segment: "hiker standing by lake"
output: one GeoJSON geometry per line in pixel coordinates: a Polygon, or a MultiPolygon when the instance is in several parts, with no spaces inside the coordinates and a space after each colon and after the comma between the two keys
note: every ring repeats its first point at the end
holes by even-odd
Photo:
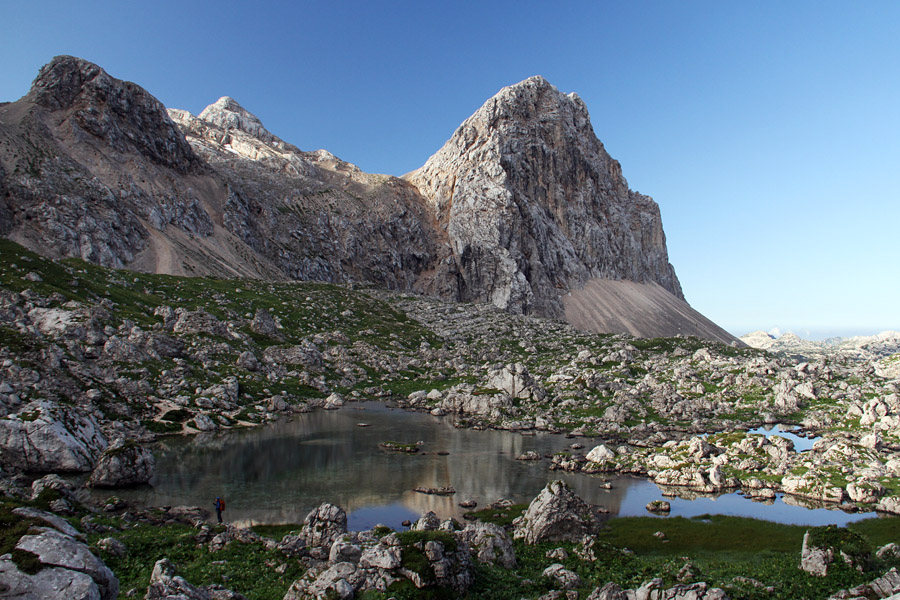
{"type": "Polygon", "coordinates": [[[216,497],[215,502],[215,508],[218,524],[223,522],[222,514],[225,510],[225,503],[220,497],[216,497]]]}

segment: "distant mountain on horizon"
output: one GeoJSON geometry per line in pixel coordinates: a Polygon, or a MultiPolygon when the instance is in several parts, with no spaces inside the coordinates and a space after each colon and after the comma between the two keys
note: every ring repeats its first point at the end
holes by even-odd
{"type": "Polygon", "coordinates": [[[659,209],[653,199],[629,189],[618,162],[610,157],[593,131],[586,106],[576,94],[563,94],[543,78],[535,76],[499,91],[457,129],[448,142],[421,168],[401,178],[366,173],[324,150],[306,152],[270,133],[258,118],[227,95],[197,114],[167,108],[140,86],[111,77],[99,66],[71,56],[59,56],[41,69],[28,94],[18,101],[0,104],[0,234],[51,257],[76,256],[105,266],[179,275],[358,282],[464,302],[487,302],[509,312],[566,320],[584,329],[649,337],[691,335],[736,344],[739,340],[687,305],[668,255],[659,209]]]}
{"type": "Polygon", "coordinates": [[[900,350],[900,332],[889,330],[873,335],[867,336],[832,337],[824,340],[808,340],[788,331],[778,336],[758,329],[739,338],[748,346],[776,353],[801,356],[809,358],[825,358],[829,356],[840,355],[851,358],[874,361],[897,354],[900,350]]]}

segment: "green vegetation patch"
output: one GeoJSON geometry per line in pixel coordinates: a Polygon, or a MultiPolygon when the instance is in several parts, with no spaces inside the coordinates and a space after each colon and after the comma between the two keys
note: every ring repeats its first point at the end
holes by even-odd
{"type": "MultiPolygon", "coordinates": [[[[301,576],[304,570],[297,561],[288,559],[276,550],[267,550],[262,542],[250,543],[232,542],[219,552],[210,552],[205,545],[198,545],[195,538],[196,530],[186,525],[151,525],[142,523],[118,533],[114,536],[126,545],[128,552],[121,557],[98,549],[101,557],[117,576],[122,590],[138,589],[138,597],[145,595],[155,561],[166,557],[175,565],[176,573],[197,586],[218,584],[243,594],[251,600],[264,600],[283,597],[292,582],[301,576]],[[283,573],[276,572],[273,565],[285,564],[283,573]]],[[[93,534],[88,540],[92,543],[109,534],[93,534]]]]}
{"type": "Polygon", "coordinates": [[[503,509],[497,509],[485,508],[480,510],[467,513],[466,518],[478,520],[483,522],[492,523],[502,527],[507,527],[511,526],[513,520],[521,516],[528,507],[528,504],[515,504],[503,509]]]}
{"type": "Polygon", "coordinates": [[[782,524],[754,519],[721,515],[703,515],[695,518],[673,517],[663,519],[652,517],[626,517],[611,519],[596,538],[617,547],[627,547],[639,554],[662,555],[681,555],[688,553],[718,556],[728,552],[747,553],[770,551],[799,553],[802,543],[802,538],[808,527],[782,524]],[[667,541],[663,544],[654,534],[658,531],[663,532],[667,541]]]}
{"type": "Polygon", "coordinates": [[[275,540],[281,540],[285,535],[296,534],[300,531],[302,525],[296,524],[279,524],[269,525],[262,524],[250,526],[250,529],[260,536],[275,540]]]}
{"type": "Polygon", "coordinates": [[[408,453],[412,454],[418,452],[420,448],[417,443],[411,443],[392,441],[387,441],[379,444],[379,446],[383,449],[395,452],[408,453]]]}

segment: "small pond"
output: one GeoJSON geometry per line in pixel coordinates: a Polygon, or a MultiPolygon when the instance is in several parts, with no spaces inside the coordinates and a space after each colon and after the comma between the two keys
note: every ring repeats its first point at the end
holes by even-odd
{"type": "Polygon", "coordinates": [[[810,450],[819,437],[802,437],[793,432],[798,429],[797,427],[780,424],[775,424],[760,427],[749,430],[748,433],[765,435],[767,437],[772,436],[776,436],[791,440],[794,444],[794,449],[798,452],[802,452],[810,450]]]}
{"type": "MultiPolygon", "coordinates": [[[[609,478],[549,471],[549,459],[527,462],[514,459],[530,449],[543,455],[557,452],[576,442],[584,444],[584,453],[600,440],[573,439],[551,434],[524,435],[505,431],[479,431],[453,428],[453,418],[393,409],[377,402],[353,404],[336,411],[319,411],[296,415],[287,420],[260,428],[166,439],[156,451],[157,473],[149,486],[115,492],[127,501],[145,506],[196,505],[212,508],[214,498],[221,495],[227,502],[226,520],[243,524],[302,522],[308,512],[324,500],[347,509],[351,530],[366,529],[378,522],[400,530],[402,520],[414,520],[430,509],[443,518],[464,514],[458,503],[470,498],[482,506],[501,498],[529,503],[550,480],[562,478],[586,501],[605,507],[614,516],[649,515],[644,505],[663,497],[659,488],[648,480],[631,477],[609,478]],[[404,454],[379,449],[380,442],[424,442],[418,454],[404,454]],[[457,492],[452,496],[425,495],[412,490],[418,487],[453,486],[457,492]],[[600,486],[608,479],[611,489],[600,486]]],[[[672,504],[671,516],[696,516],[709,513],[746,516],[782,522],[813,525],[848,522],[876,516],[792,505],[780,497],[770,504],[751,501],[736,492],[715,497],[667,498],[672,504]]],[[[91,491],[98,499],[111,495],[108,491],[91,491]]]]}

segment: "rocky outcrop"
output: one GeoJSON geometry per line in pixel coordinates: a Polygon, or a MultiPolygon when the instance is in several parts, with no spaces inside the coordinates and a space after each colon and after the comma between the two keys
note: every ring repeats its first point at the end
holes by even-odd
{"type": "Polygon", "coordinates": [[[105,487],[114,488],[148,483],[153,476],[155,467],[155,461],[151,450],[138,444],[120,438],[108,447],[101,455],[86,485],[90,487],[105,487]]]}
{"type": "Polygon", "coordinates": [[[268,132],[258,118],[227,96],[195,115],[179,110],[169,110],[170,115],[179,125],[196,153],[205,160],[225,189],[221,200],[223,228],[252,251],[290,278],[336,282],[369,281],[393,289],[413,290],[419,277],[435,260],[435,236],[427,208],[415,187],[395,177],[369,174],[325,151],[305,152],[268,132]]]}
{"type": "Polygon", "coordinates": [[[512,541],[504,529],[494,524],[481,522],[469,523],[462,531],[455,534],[457,539],[466,543],[477,560],[482,563],[495,564],[511,569],[516,567],[516,559],[512,541]]]}
{"type": "Polygon", "coordinates": [[[104,562],[93,554],[82,540],[83,536],[57,516],[32,509],[17,509],[19,517],[43,523],[51,527],[32,527],[15,544],[15,551],[30,558],[35,562],[27,566],[18,564],[15,554],[6,554],[0,557],[0,596],[7,598],[62,600],[114,600],[118,595],[119,581],[104,562]]]}
{"type": "Polygon", "coordinates": [[[832,526],[818,527],[807,531],[804,535],[801,552],[800,568],[810,574],[819,577],[825,577],[829,573],[831,565],[838,560],[853,568],[861,571],[871,557],[867,549],[867,542],[857,533],[848,529],[842,529],[832,526]]]}
{"type": "Polygon", "coordinates": [[[542,77],[534,77],[503,89],[460,126],[448,142],[418,170],[406,176],[428,199],[448,244],[433,286],[463,301],[490,302],[508,311],[562,317],[560,291],[579,287],[592,278],[655,281],[678,298],[682,296],[680,285],[668,260],[658,207],[650,198],[629,190],[618,163],[608,155],[592,128],[586,106],[576,94],[564,95],[542,77]]]}
{"type": "Polygon", "coordinates": [[[661,579],[655,578],[645,583],[636,589],[623,590],[618,584],[610,583],[594,589],[586,600],[631,600],[655,598],[670,600],[728,600],[728,595],[721,588],[709,588],[707,584],[703,582],[688,584],[681,584],[668,588],[664,587],[661,579]]]}
{"type": "Polygon", "coordinates": [[[162,230],[171,225],[186,234],[204,237],[213,233],[213,221],[202,205],[201,194],[195,184],[205,176],[206,168],[168,116],[163,105],[140,86],[113,78],[95,64],[70,56],[58,56],[40,70],[28,95],[6,109],[0,134],[5,143],[0,159],[6,173],[7,204],[12,215],[7,233],[43,252],[63,256],[77,256],[93,262],[119,268],[134,262],[153,240],[150,228],[162,230]]]}
{"type": "Polygon", "coordinates": [[[47,401],[36,401],[27,405],[16,413],[0,420],[0,461],[6,466],[30,472],[86,472],[91,470],[100,454],[107,446],[107,442],[93,416],[83,414],[75,409],[65,408],[47,401]]]}
{"type": "Polygon", "coordinates": [[[333,541],[339,536],[347,532],[347,516],[345,511],[340,507],[327,503],[323,503],[309,513],[304,521],[300,534],[305,539],[308,546],[313,547],[325,547],[330,548],[333,541]]]}
{"type": "Polygon", "coordinates": [[[896,598],[900,591],[900,573],[896,568],[892,568],[882,576],[875,579],[869,583],[857,586],[853,588],[839,591],[828,598],[828,600],[847,600],[860,598],[871,599],[896,598]]]}
{"type": "Polygon", "coordinates": [[[549,483],[531,503],[525,513],[514,522],[514,537],[530,544],[535,544],[547,541],[579,541],[586,535],[594,533],[600,526],[599,516],[596,508],[589,505],[576,495],[563,480],[557,480],[549,483]]]}
{"type": "Polygon", "coordinates": [[[473,569],[467,545],[445,532],[419,532],[391,533],[379,538],[370,530],[342,535],[335,540],[328,555],[328,560],[310,568],[304,576],[293,583],[283,599],[287,600],[340,598],[347,599],[358,597],[370,590],[384,592],[396,582],[409,582],[425,596],[441,589],[463,595],[473,581],[473,569]]]}
{"type": "Polygon", "coordinates": [[[151,574],[149,586],[144,600],[247,600],[244,595],[218,587],[201,587],[191,584],[182,577],[175,574],[175,567],[168,559],[164,558],[156,562],[151,574]]]}
{"type": "Polygon", "coordinates": [[[154,162],[185,173],[201,169],[201,164],[180,132],[168,117],[164,106],[144,89],[130,82],[123,82],[111,77],[100,67],[87,61],[70,56],[58,56],[40,70],[29,93],[35,103],[51,111],[75,110],[70,123],[87,134],[98,138],[119,153],[134,152],[149,158],[154,162]]]}

